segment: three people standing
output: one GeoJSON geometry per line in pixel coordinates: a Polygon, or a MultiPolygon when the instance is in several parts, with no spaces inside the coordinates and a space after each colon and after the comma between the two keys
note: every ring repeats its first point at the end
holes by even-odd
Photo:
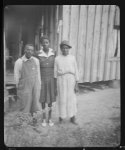
{"type": "Polygon", "coordinates": [[[21,58],[18,59],[15,64],[15,68],[14,71],[16,83],[18,91],[18,96],[23,103],[24,103],[24,107],[23,111],[26,112],[30,112],[32,108],[33,107],[34,107],[34,111],[41,111],[41,109],[43,113],[42,120],[42,126],[46,126],[48,121],[49,126],[53,126],[54,124],[52,120],[52,104],[57,100],[58,109],[59,113],[59,121],[61,124],[64,118],[69,117],[71,122],[75,124],[76,124],[75,115],[76,117],[77,109],[77,104],[76,93],[78,90],[78,85],[77,83],[79,79],[77,66],[76,61],[74,56],[69,54],[69,50],[71,47],[68,42],[69,41],[62,41],[60,45],[60,47],[62,54],[58,56],[55,59],[55,51],[49,47],[49,39],[46,37],[42,37],[40,41],[41,46],[43,47],[40,51],[36,58],[32,56],[34,47],[31,45],[27,44],[25,47],[25,55],[21,58]],[[47,122],[46,109],[45,110],[47,104],[48,108],[48,120],[47,122]]]}

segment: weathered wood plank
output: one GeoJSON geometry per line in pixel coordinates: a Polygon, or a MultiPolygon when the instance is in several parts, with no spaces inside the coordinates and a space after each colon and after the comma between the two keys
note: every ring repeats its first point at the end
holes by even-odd
{"type": "Polygon", "coordinates": [[[103,5],[103,11],[102,18],[101,31],[100,44],[99,51],[98,66],[98,78],[97,76],[98,79],[96,80],[101,81],[103,80],[104,68],[105,54],[106,45],[107,33],[108,19],[108,17],[109,5],[103,5]]]}
{"type": "Polygon", "coordinates": [[[53,48],[55,51],[56,47],[56,6],[54,6],[53,19],[54,24],[53,27],[53,48]]]}
{"type": "Polygon", "coordinates": [[[79,82],[83,83],[81,82],[83,82],[84,74],[84,64],[85,56],[86,40],[86,29],[87,13],[87,6],[85,5],[81,5],[80,7],[80,11],[79,26],[78,41],[77,58],[76,56],[77,62],[79,73],[79,82]]]}
{"type": "Polygon", "coordinates": [[[102,7],[101,5],[97,5],[96,8],[95,24],[94,28],[94,32],[93,47],[92,53],[91,68],[91,75],[90,82],[98,81],[97,80],[97,70],[98,56],[99,47],[100,35],[101,18],[102,12],[102,7]]]}
{"type": "Polygon", "coordinates": [[[116,72],[116,77],[115,78],[119,80],[120,80],[120,61],[117,61],[116,72]]]}
{"type": "Polygon", "coordinates": [[[55,28],[56,36],[55,43],[56,43],[55,45],[56,55],[58,51],[58,45],[59,47],[58,40],[58,24],[59,16],[58,18],[59,12],[59,6],[57,4],[56,9],[56,30],[55,28]]]}
{"type": "Polygon", "coordinates": [[[53,28],[54,22],[53,21],[53,17],[54,11],[52,6],[51,8],[50,21],[50,45],[52,49],[53,47],[53,40],[54,42],[53,37],[53,28]]]}
{"type": "Polygon", "coordinates": [[[118,30],[118,55],[116,56],[120,57],[120,30],[118,30]]]}
{"type": "Polygon", "coordinates": [[[60,44],[62,40],[62,35],[61,37],[62,33],[62,20],[59,20],[58,25],[58,50],[57,54],[59,55],[61,53],[60,48],[60,44]]]}
{"type": "Polygon", "coordinates": [[[110,67],[111,69],[110,65],[111,65],[110,61],[107,60],[113,55],[111,53],[113,49],[113,34],[114,28],[113,30],[114,21],[115,9],[115,5],[111,5],[109,11],[108,26],[108,33],[106,34],[108,34],[107,38],[106,51],[105,59],[104,74],[104,78],[103,76],[104,81],[111,79],[110,78],[110,67]]]}
{"type": "Polygon", "coordinates": [[[69,40],[68,37],[69,39],[68,35],[69,33],[69,29],[70,15],[70,5],[64,5],[63,10],[63,26],[62,39],[65,40],[69,40]]]}
{"type": "Polygon", "coordinates": [[[79,13],[79,5],[71,5],[71,18],[70,27],[70,31],[69,40],[72,47],[71,51],[69,52],[72,54],[75,56],[76,56],[77,49],[77,45],[78,31],[78,27],[79,13]]]}
{"type": "MultiPolygon", "coordinates": [[[[116,61],[112,61],[111,63],[110,76],[110,80],[116,79],[115,78],[116,70],[116,61]]],[[[113,58],[116,50],[117,38],[117,31],[115,28],[113,31],[114,34],[113,39],[113,45],[112,56],[113,58]]]]}
{"type": "Polygon", "coordinates": [[[93,36],[94,24],[95,10],[95,5],[89,5],[88,10],[88,14],[87,29],[87,36],[86,47],[85,62],[84,78],[85,83],[86,82],[89,82],[90,80],[90,74],[91,60],[92,45],[93,43],[93,36]]]}
{"type": "Polygon", "coordinates": [[[48,29],[49,25],[48,12],[48,7],[46,5],[45,14],[45,35],[49,36],[48,35],[48,29]]]}

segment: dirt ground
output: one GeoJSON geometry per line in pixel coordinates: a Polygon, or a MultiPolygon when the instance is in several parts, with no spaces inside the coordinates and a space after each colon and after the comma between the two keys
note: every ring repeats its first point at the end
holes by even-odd
{"type": "Polygon", "coordinates": [[[15,116],[17,113],[16,108],[17,110],[16,102],[12,104],[9,112],[5,115],[4,120],[4,139],[6,146],[13,147],[104,147],[117,147],[120,143],[120,88],[112,88],[105,84],[101,84],[97,85],[90,85],[82,86],[78,94],[77,93],[78,106],[77,121],[78,125],[74,125],[67,119],[61,124],[59,124],[58,119],[58,112],[55,104],[53,108],[53,120],[55,123],[55,125],[51,127],[47,125],[46,127],[42,127],[40,121],[33,125],[30,124],[18,125],[15,122],[14,124],[15,116]]]}

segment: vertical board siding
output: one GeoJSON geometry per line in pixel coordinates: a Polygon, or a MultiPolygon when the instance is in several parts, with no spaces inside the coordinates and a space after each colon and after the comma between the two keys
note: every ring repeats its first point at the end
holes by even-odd
{"type": "Polygon", "coordinates": [[[59,20],[58,29],[58,50],[57,54],[59,55],[61,53],[60,48],[60,44],[62,40],[62,35],[61,37],[62,33],[62,22],[63,21],[59,20]]]}
{"type": "Polygon", "coordinates": [[[98,79],[96,80],[101,81],[103,80],[104,67],[105,55],[106,42],[108,41],[106,41],[107,39],[107,32],[108,18],[108,13],[109,7],[108,5],[104,5],[103,8],[102,18],[101,27],[101,32],[100,43],[99,50],[98,65],[98,79]]]}
{"type": "Polygon", "coordinates": [[[117,62],[116,71],[116,78],[114,78],[119,80],[120,78],[120,61],[117,62]]]}
{"type": "Polygon", "coordinates": [[[83,82],[84,75],[83,77],[84,71],[84,67],[85,57],[86,41],[86,29],[87,13],[87,6],[83,5],[81,5],[80,8],[79,24],[78,42],[77,55],[76,60],[77,58],[77,63],[79,71],[79,75],[80,81],[78,82],[83,82]]]}
{"type": "Polygon", "coordinates": [[[69,41],[72,47],[72,50],[71,48],[70,53],[76,56],[77,50],[77,43],[78,29],[79,14],[79,5],[71,5],[71,15],[70,30],[69,41]]]}
{"type": "Polygon", "coordinates": [[[53,32],[54,32],[53,35],[53,40],[54,38],[53,44],[53,48],[55,51],[56,47],[56,8],[54,8],[53,21],[54,19],[53,32]]]}
{"type": "Polygon", "coordinates": [[[109,80],[110,80],[110,67],[111,69],[110,65],[111,67],[111,62],[107,60],[112,56],[111,54],[113,47],[113,36],[114,28],[113,30],[114,21],[115,9],[115,5],[110,5],[109,13],[108,24],[108,33],[106,34],[108,34],[107,38],[107,42],[105,52],[106,50],[105,61],[104,76],[104,81],[109,80]]]}
{"type": "Polygon", "coordinates": [[[116,56],[120,57],[120,31],[118,31],[118,55],[116,56]]]}
{"type": "MultiPolygon", "coordinates": [[[[118,79],[119,81],[120,77],[120,61],[117,61],[116,70],[116,79],[118,79]]],[[[116,56],[120,57],[120,31],[118,31],[118,55],[116,56]]]]}
{"type": "MultiPolygon", "coordinates": [[[[110,74],[110,80],[115,79],[116,67],[116,63],[118,62],[114,61],[111,61],[110,74]]],[[[114,56],[116,48],[117,40],[117,30],[114,30],[113,33],[113,48],[111,54],[112,58],[114,56]]],[[[111,51],[111,50],[110,49],[110,51],[111,51]]]]}
{"type": "Polygon", "coordinates": [[[64,5],[63,12],[63,30],[62,37],[63,35],[62,39],[65,40],[70,40],[68,39],[69,37],[68,38],[69,31],[69,27],[70,23],[69,25],[70,21],[70,6],[68,5],[64,5]]]}
{"type": "Polygon", "coordinates": [[[55,15],[56,19],[56,29],[55,30],[56,34],[55,45],[55,49],[57,55],[58,49],[58,23],[59,17],[58,19],[59,15],[58,17],[59,9],[58,4],[56,7],[56,17],[55,15]]]}
{"type": "Polygon", "coordinates": [[[53,47],[54,40],[53,37],[53,30],[54,22],[53,21],[54,11],[52,6],[51,8],[50,21],[50,45],[52,49],[53,47]]]}
{"type": "Polygon", "coordinates": [[[93,48],[92,53],[91,68],[91,77],[90,81],[93,82],[97,81],[97,72],[98,58],[99,45],[100,39],[100,26],[102,11],[102,6],[98,5],[96,7],[95,22],[94,31],[93,48]]]}
{"type": "Polygon", "coordinates": [[[45,9],[45,35],[48,35],[48,31],[47,33],[48,29],[48,9],[49,8],[45,9]]]}
{"type": "Polygon", "coordinates": [[[93,33],[95,18],[94,19],[95,15],[95,5],[90,5],[88,8],[88,15],[87,30],[87,34],[86,49],[85,60],[85,64],[84,79],[87,83],[88,82],[90,81],[90,74],[91,60],[92,49],[93,39],[93,33]]]}
{"type": "Polygon", "coordinates": [[[80,79],[79,83],[86,82],[107,81],[107,80],[120,79],[120,62],[118,59],[117,61],[113,60],[109,60],[114,57],[115,49],[116,49],[117,35],[118,33],[118,52],[117,57],[120,57],[120,31],[116,31],[116,29],[114,29],[114,24],[116,19],[117,25],[120,25],[120,15],[119,17],[120,12],[119,8],[114,5],[64,5],[63,8],[63,34],[62,32],[63,39],[69,40],[73,48],[72,47],[71,53],[76,56],[78,66],[80,79]],[[117,13],[116,17],[115,13],[117,13]]]}

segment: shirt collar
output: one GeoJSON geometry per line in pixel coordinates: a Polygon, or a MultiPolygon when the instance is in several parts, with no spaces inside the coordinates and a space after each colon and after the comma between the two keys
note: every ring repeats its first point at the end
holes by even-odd
{"type": "Polygon", "coordinates": [[[53,49],[49,48],[48,56],[41,48],[40,53],[38,56],[41,56],[48,57],[52,55],[54,55],[53,49]]]}
{"type": "Polygon", "coordinates": [[[31,58],[27,59],[25,55],[23,55],[22,58],[23,61],[25,62],[34,58],[31,56],[31,58]]]}

